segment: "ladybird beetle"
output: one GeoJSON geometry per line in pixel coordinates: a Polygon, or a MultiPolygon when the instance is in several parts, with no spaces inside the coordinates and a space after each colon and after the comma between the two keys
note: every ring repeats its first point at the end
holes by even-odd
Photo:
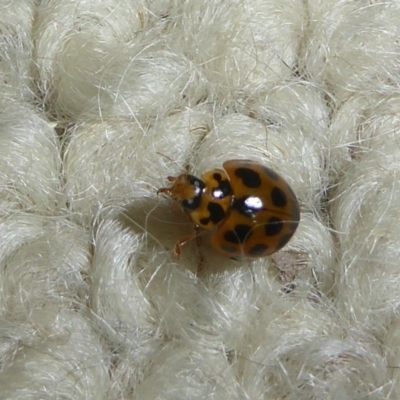
{"type": "Polygon", "coordinates": [[[211,242],[213,248],[225,256],[235,259],[242,257],[255,258],[267,256],[279,250],[287,244],[297,229],[300,218],[299,206],[295,195],[291,188],[282,177],[272,170],[259,163],[249,160],[229,160],[223,163],[223,169],[215,169],[204,174],[201,179],[189,173],[188,167],[186,172],[176,177],[169,176],[168,180],[172,183],[171,187],[158,189],[157,194],[164,193],[179,203],[184,210],[188,213],[195,224],[195,231],[179,240],[175,247],[175,253],[179,257],[181,253],[181,246],[197,236],[199,229],[210,230],[215,229],[211,242]]]}

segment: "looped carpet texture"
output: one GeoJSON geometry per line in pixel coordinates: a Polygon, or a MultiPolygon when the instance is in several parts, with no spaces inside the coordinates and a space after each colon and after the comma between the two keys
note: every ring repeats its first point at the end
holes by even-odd
{"type": "Polygon", "coordinates": [[[262,400],[315,400],[400,399],[400,2],[396,0],[210,0],[206,1],[162,0],[3,0],[0,9],[0,399],[262,400]],[[156,191],[168,184],[167,177],[181,174],[187,165],[200,176],[228,159],[252,159],[280,173],[294,190],[301,206],[301,223],[290,243],[271,257],[237,261],[224,258],[211,249],[209,231],[184,245],[179,260],[173,252],[175,242],[193,230],[193,223],[177,204],[156,191]]]}

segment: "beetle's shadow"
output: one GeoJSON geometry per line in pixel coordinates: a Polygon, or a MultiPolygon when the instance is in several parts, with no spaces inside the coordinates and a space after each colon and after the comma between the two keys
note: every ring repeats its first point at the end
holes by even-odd
{"type": "Polygon", "coordinates": [[[142,198],[135,200],[125,207],[124,211],[120,213],[118,219],[123,227],[138,233],[145,233],[148,241],[159,244],[172,254],[175,244],[179,239],[193,231],[194,227],[188,215],[185,214],[177,204],[157,198],[149,197],[151,198],[142,198]]]}
{"type": "MultiPolygon", "coordinates": [[[[175,203],[171,201],[166,201],[157,197],[150,197],[135,200],[125,207],[124,211],[119,214],[118,219],[124,228],[131,230],[136,233],[144,233],[150,246],[152,242],[153,245],[163,247],[167,255],[172,256],[174,260],[178,261],[174,253],[174,247],[178,240],[194,231],[194,225],[189,216],[175,203]]],[[[194,264],[189,268],[195,272],[196,268],[200,276],[204,276],[211,275],[240,267],[243,263],[236,260],[231,260],[219,254],[211,247],[210,242],[211,232],[200,230],[198,238],[186,243],[182,248],[182,254],[180,259],[183,264],[194,264]]]]}

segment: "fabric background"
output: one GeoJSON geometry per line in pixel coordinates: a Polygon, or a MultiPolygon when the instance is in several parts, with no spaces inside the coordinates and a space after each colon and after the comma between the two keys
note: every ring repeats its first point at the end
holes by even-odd
{"type": "Polygon", "coordinates": [[[231,1],[127,0],[2,0],[0,10],[0,399],[247,399],[251,400],[400,399],[400,264],[400,135],[400,0],[235,0],[231,1]],[[208,233],[187,244],[179,261],[173,254],[174,243],[194,227],[178,206],[155,192],[167,184],[167,176],[181,173],[187,164],[199,175],[233,158],[252,158],[278,171],[292,186],[301,204],[302,220],[295,236],[281,252],[253,262],[236,262],[220,257],[210,248],[208,233]],[[204,275],[195,275],[201,259],[204,275]]]}

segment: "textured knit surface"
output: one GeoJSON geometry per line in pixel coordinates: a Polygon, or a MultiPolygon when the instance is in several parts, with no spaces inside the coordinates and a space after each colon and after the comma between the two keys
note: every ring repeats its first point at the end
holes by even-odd
{"type": "Polygon", "coordinates": [[[264,400],[317,400],[400,399],[400,0],[356,0],[137,0],[2,0],[0,8],[0,399],[264,400]],[[196,176],[235,158],[253,159],[279,172],[293,188],[301,207],[301,223],[293,239],[278,254],[251,262],[225,259],[211,250],[208,233],[184,245],[179,261],[173,252],[175,242],[194,228],[179,206],[155,192],[167,184],[167,176],[180,174],[188,164],[196,176]]]}

